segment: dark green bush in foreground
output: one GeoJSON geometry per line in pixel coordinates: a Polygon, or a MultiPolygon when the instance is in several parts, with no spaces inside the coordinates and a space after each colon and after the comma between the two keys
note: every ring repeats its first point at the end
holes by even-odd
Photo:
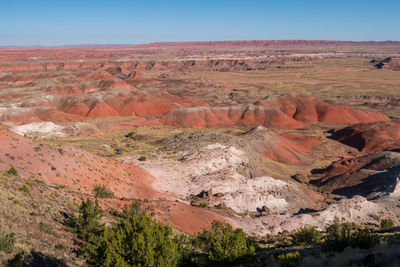
{"type": "Polygon", "coordinates": [[[342,252],[345,248],[350,246],[354,248],[368,249],[376,245],[378,241],[376,236],[377,235],[366,229],[356,228],[348,223],[340,223],[337,217],[333,224],[327,228],[327,232],[323,246],[324,250],[329,251],[342,252]]]}
{"type": "Polygon", "coordinates": [[[87,241],[92,237],[100,233],[103,226],[100,221],[102,215],[102,211],[98,204],[97,199],[94,203],[91,199],[87,199],[87,201],[83,200],[79,208],[79,212],[78,216],[75,216],[73,220],[73,229],[81,239],[87,241]]]}
{"type": "Polygon", "coordinates": [[[107,228],[98,235],[94,237],[86,247],[85,250],[89,257],[88,264],[96,266],[177,266],[182,257],[182,248],[178,240],[173,236],[171,228],[160,223],[152,221],[150,217],[143,215],[137,216],[132,216],[122,219],[120,223],[112,228],[107,228]]]}
{"type": "Polygon", "coordinates": [[[208,255],[208,259],[214,262],[224,262],[228,263],[233,262],[243,257],[255,254],[255,247],[251,245],[249,240],[245,234],[242,229],[233,229],[231,225],[217,221],[213,221],[211,227],[203,231],[204,232],[196,237],[197,246],[204,249],[208,255]]]}
{"type": "Polygon", "coordinates": [[[231,225],[222,222],[214,221],[211,226],[202,233],[192,237],[184,235],[177,236],[173,234],[172,228],[155,221],[145,215],[141,208],[140,201],[124,207],[123,212],[119,214],[117,221],[114,226],[105,228],[100,223],[102,213],[97,203],[89,200],[82,202],[79,209],[79,215],[74,217],[74,229],[80,238],[88,242],[82,249],[87,257],[87,264],[94,266],[176,266],[188,263],[194,263],[200,260],[203,264],[207,260],[216,263],[232,263],[245,257],[254,254],[255,248],[241,229],[233,229],[231,225]]]}
{"type": "Polygon", "coordinates": [[[292,236],[294,244],[299,245],[312,245],[320,242],[321,240],[322,234],[315,229],[315,227],[309,227],[311,228],[303,227],[293,234],[292,236]]]}

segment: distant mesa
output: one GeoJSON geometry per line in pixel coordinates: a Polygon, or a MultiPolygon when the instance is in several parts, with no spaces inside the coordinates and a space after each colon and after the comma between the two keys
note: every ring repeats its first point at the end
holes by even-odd
{"type": "Polygon", "coordinates": [[[252,47],[268,47],[291,46],[321,46],[344,45],[396,45],[400,44],[400,41],[385,41],[381,42],[369,41],[360,42],[350,41],[340,41],[318,40],[245,40],[239,40],[237,41],[217,41],[183,42],[158,42],[140,45],[137,45],[137,47],[227,47],[231,46],[252,47]]]}

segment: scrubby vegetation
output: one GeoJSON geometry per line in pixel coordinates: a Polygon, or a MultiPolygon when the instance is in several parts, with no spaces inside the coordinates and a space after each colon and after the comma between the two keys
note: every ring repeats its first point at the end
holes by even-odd
{"type": "Polygon", "coordinates": [[[140,161],[146,161],[147,159],[147,157],[145,156],[141,156],[137,159],[140,161]]]}
{"type": "Polygon", "coordinates": [[[389,219],[383,219],[382,221],[381,219],[380,226],[381,230],[387,232],[385,231],[389,231],[392,228],[394,227],[394,223],[393,220],[389,219]]]}
{"type": "Polygon", "coordinates": [[[15,244],[16,240],[15,237],[15,233],[4,234],[0,233],[0,251],[4,251],[6,253],[11,253],[14,249],[15,244]]]}
{"type": "Polygon", "coordinates": [[[126,134],[125,137],[128,138],[133,138],[134,136],[134,132],[130,132],[126,134]]]}
{"type": "MultiPolygon", "coordinates": [[[[229,265],[244,266],[282,266],[315,265],[329,263],[333,266],[339,262],[357,266],[363,264],[371,253],[369,249],[377,245],[379,231],[375,231],[337,220],[324,232],[320,232],[312,227],[304,227],[292,233],[284,233],[277,236],[271,236],[275,241],[272,246],[265,246],[266,239],[256,239],[250,238],[240,229],[235,229],[230,225],[216,220],[202,232],[192,236],[185,234],[179,233],[170,227],[158,222],[147,216],[142,204],[147,209],[150,202],[135,201],[123,208],[121,213],[114,210],[104,211],[100,208],[98,201],[89,198],[81,201],[76,213],[72,218],[71,229],[81,241],[77,242],[79,251],[78,257],[89,266],[225,266],[229,265]]],[[[4,266],[21,266],[29,261],[33,257],[32,251],[17,249],[13,249],[16,242],[15,235],[2,233],[0,237],[0,250],[9,253],[3,262],[4,266]]],[[[387,249],[397,242],[399,237],[392,240],[388,239],[383,243],[388,247],[373,249],[388,253],[387,259],[371,259],[384,266],[385,262],[395,260],[399,251],[387,249]]],[[[38,227],[41,232],[47,234],[52,238],[57,238],[54,229],[60,230],[45,222],[39,222],[38,227]]],[[[52,246],[57,253],[71,253],[65,245],[57,240],[52,246]]],[[[381,234],[380,239],[388,234],[381,234]]]]}
{"type": "Polygon", "coordinates": [[[30,194],[30,186],[28,184],[24,184],[20,189],[22,189],[20,190],[26,193],[26,194],[30,194]]]}
{"type": "Polygon", "coordinates": [[[196,237],[197,246],[203,249],[207,253],[209,261],[218,262],[222,262],[231,263],[243,257],[255,254],[255,248],[245,234],[242,229],[233,229],[231,225],[214,220],[210,228],[204,230],[204,232],[196,237]]]}
{"type": "Polygon", "coordinates": [[[298,265],[301,261],[301,256],[299,252],[297,251],[295,252],[290,252],[278,255],[279,266],[286,267],[294,267],[298,265]]]}
{"type": "Polygon", "coordinates": [[[81,203],[78,215],[74,217],[74,230],[81,239],[88,242],[81,250],[87,258],[87,263],[92,266],[177,266],[182,264],[203,262],[216,263],[230,263],[239,262],[247,256],[255,255],[255,248],[246,235],[241,229],[233,229],[231,225],[216,221],[207,229],[195,236],[180,235],[174,234],[172,228],[154,221],[142,211],[140,202],[135,202],[128,206],[125,206],[122,213],[118,213],[116,220],[111,226],[105,227],[101,222],[102,213],[97,202],[89,199],[81,203]]]}
{"type": "Polygon", "coordinates": [[[113,192],[104,185],[95,185],[93,189],[93,191],[96,197],[103,198],[114,198],[115,196],[113,192]]]}
{"type": "Polygon", "coordinates": [[[366,229],[358,228],[348,223],[340,223],[337,217],[335,220],[333,224],[327,228],[326,232],[327,232],[323,246],[325,251],[330,251],[341,252],[347,247],[359,248],[364,249],[368,249],[372,247],[377,244],[377,235],[366,229]]]}
{"type": "Polygon", "coordinates": [[[18,175],[18,173],[15,167],[13,166],[9,167],[11,168],[6,172],[8,175],[14,175],[14,176],[18,175]]]}
{"type": "Polygon", "coordinates": [[[77,216],[74,216],[73,222],[73,226],[72,228],[79,238],[85,241],[90,240],[93,236],[97,235],[101,232],[103,225],[100,220],[102,215],[102,211],[99,205],[97,200],[93,202],[90,198],[85,201],[83,199],[79,208],[79,212],[77,216]]]}
{"type": "Polygon", "coordinates": [[[177,266],[182,257],[182,249],[178,239],[172,235],[172,228],[153,221],[143,214],[139,216],[131,216],[124,218],[114,227],[107,227],[100,233],[89,240],[89,244],[84,248],[88,256],[88,264],[96,266],[177,266]]]}
{"type": "Polygon", "coordinates": [[[322,237],[322,234],[315,229],[315,227],[309,227],[311,228],[303,227],[296,232],[292,235],[293,241],[295,244],[300,245],[312,245],[316,244],[320,242],[322,237]]]}

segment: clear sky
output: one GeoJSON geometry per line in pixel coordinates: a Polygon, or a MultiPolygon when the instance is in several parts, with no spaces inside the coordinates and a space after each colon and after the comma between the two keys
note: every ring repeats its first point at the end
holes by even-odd
{"type": "Polygon", "coordinates": [[[42,45],[97,44],[133,44],[160,41],[201,41],[224,40],[280,40],[295,39],[318,40],[377,40],[400,40],[400,0],[247,0],[214,0],[184,1],[174,0],[158,1],[144,0],[138,1],[132,0],[0,0],[0,45],[42,45]]]}

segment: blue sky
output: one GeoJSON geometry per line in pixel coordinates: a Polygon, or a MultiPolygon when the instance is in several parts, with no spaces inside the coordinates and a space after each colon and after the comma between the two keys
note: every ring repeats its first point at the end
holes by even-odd
{"type": "Polygon", "coordinates": [[[160,41],[200,41],[223,40],[277,40],[296,39],[319,40],[400,40],[400,0],[278,0],[274,1],[264,0],[217,0],[185,1],[171,0],[167,1],[133,0],[108,1],[104,0],[55,0],[51,1],[41,0],[0,0],[0,45],[49,45],[92,44],[133,44],[160,41]]]}

